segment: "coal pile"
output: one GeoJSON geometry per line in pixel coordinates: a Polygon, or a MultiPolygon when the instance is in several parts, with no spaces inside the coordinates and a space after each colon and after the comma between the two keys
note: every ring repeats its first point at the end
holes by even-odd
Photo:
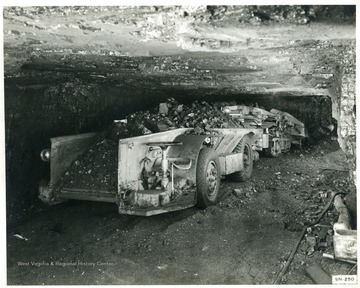
{"type": "Polygon", "coordinates": [[[117,191],[117,161],[118,157],[117,146],[113,141],[106,139],[97,143],[89,149],[85,155],[73,162],[72,166],[70,168],[65,174],[60,181],[60,185],[63,187],[82,189],[96,190],[117,191]]]}
{"type": "Polygon", "coordinates": [[[243,127],[241,119],[233,118],[228,114],[223,112],[220,108],[227,106],[236,105],[236,103],[220,102],[210,104],[204,101],[196,101],[190,105],[181,104],[173,98],[169,98],[166,103],[160,103],[159,107],[151,111],[141,111],[128,115],[126,119],[115,121],[110,133],[110,138],[116,142],[122,138],[131,137],[160,132],[180,128],[195,128],[191,133],[198,134],[211,134],[210,129],[215,128],[230,128],[243,127]]]}

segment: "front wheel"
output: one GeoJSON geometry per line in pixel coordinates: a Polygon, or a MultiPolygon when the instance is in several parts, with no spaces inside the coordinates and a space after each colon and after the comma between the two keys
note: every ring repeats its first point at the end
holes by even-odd
{"type": "Polygon", "coordinates": [[[200,150],[198,158],[196,172],[197,198],[197,205],[202,208],[204,208],[215,204],[217,201],[219,193],[220,179],[220,165],[218,157],[216,153],[213,149],[209,148],[204,148],[200,150]]]}

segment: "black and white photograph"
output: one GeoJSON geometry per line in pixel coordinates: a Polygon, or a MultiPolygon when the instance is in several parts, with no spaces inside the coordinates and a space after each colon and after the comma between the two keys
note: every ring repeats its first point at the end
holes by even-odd
{"type": "Polygon", "coordinates": [[[3,162],[4,215],[5,285],[281,285],[358,284],[357,274],[356,73],[356,3],[279,4],[275,3],[217,4],[202,2],[167,4],[108,3],[91,2],[78,5],[69,1],[48,5],[5,1],[2,7],[3,43],[3,162]]]}

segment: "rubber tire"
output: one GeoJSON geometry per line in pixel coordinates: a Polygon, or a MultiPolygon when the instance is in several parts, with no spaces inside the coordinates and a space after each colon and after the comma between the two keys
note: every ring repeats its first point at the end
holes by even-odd
{"type": "Polygon", "coordinates": [[[253,169],[253,151],[251,145],[251,140],[249,136],[245,135],[234,149],[234,152],[239,153],[244,153],[245,148],[247,147],[250,155],[249,154],[250,161],[249,165],[245,171],[245,169],[241,171],[236,172],[230,175],[231,177],[230,179],[235,182],[243,182],[247,180],[251,177],[253,169]]]}
{"type": "Polygon", "coordinates": [[[213,149],[209,148],[204,148],[200,150],[197,163],[196,174],[197,198],[197,206],[201,208],[205,208],[212,205],[216,204],[218,199],[219,194],[220,180],[220,163],[218,157],[216,153],[213,149]],[[208,166],[212,162],[216,167],[217,173],[216,184],[216,188],[213,195],[209,198],[208,191],[208,185],[206,180],[207,176],[207,172],[208,166]]]}

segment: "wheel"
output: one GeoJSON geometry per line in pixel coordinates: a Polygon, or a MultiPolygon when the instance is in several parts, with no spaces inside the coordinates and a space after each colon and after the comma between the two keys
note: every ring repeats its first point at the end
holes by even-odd
{"type": "Polygon", "coordinates": [[[251,144],[251,140],[249,136],[245,135],[234,149],[234,152],[243,154],[243,170],[231,174],[231,180],[235,181],[236,182],[243,182],[250,178],[252,174],[253,168],[253,152],[251,144]]]}
{"type": "Polygon", "coordinates": [[[275,158],[280,156],[281,152],[281,147],[279,141],[275,140],[276,141],[271,140],[273,141],[270,141],[270,147],[265,149],[264,151],[266,156],[275,158]]]}
{"type": "Polygon", "coordinates": [[[219,192],[220,180],[220,165],[218,157],[216,153],[213,149],[209,148],[204,148],[200,150],[198,158],[196,172],[197,199],[197,206],[204,208],[213,205],[217,202],[219,192]]]}

